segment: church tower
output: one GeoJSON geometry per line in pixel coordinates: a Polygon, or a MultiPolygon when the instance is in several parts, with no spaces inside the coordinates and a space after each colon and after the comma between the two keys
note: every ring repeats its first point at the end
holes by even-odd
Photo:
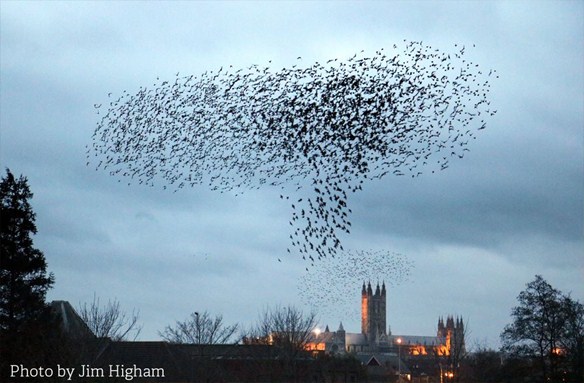
{"type": "Polygon", "coordinates": [[[447,355],[454,353],[465,352],[465,335],[463,319],[460,317],[447,316],[446,324],[441,316],[438,321],[438,328],[437,335],[445,345],[447,355]]]}
{"type": "Polygon", "coordinates": [[[378,283],[374,293],[370,281],[367,286],[363,282],[362,291],[362,333],[366,335],[370,344],[372,344],[381,336],[386,334],[386,288],[384,282],[381,287],[381,290],[378,283]]]}

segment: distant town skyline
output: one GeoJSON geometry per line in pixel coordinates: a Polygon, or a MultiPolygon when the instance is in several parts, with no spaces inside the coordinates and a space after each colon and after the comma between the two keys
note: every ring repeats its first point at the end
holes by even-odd
{"type": "Polygon", "coordinates": [[[123,308],[140,310],[143,341],[160,339],[158,332],[198,310],[222,315],[227,323],[253,324],[265,306],[290,305],[319,312],[319,325],[359,332],[360,285],[366,276],[387,283],[387,324],[396,334],[434,334],[438,316],[460,315],[468,329],[467,346],[483,342],[495,348],[519,293],[539,273],[554,287],[584,301],[584,111],[583,36],[584,5],[580,2],[262,2],[0,2],[0,75],[0,165],[28,178],[38,229],[34,245],[43,251],[56,283],[46,299],[68,301],[76,307],[97,297],[119,300],[123,308]],[[347,253],[370,252],[356,268],[339,257],[310,263],[288,253],[290,207],[277,188],[216,192],[203,185],[168,192],[161,181],[153,187],[122,182],[96,167],[96,157],[85,158],[99,117],[94,106],[108,103],[108,95],[132,94],[161,80],[174,80],[176,73],[197,75],[226,66],[242,68],[255,64],[281,68],[349,58],[358,52],[368,55],[406,39],[450,52],[465,44],[469,60],[497,70],[499,78],[493,81],[490,102],[499,110],[468,146],[469,152],[444,170],[414,178],[393,176],[364,183],[362,191],[350,194],[352,233],[340,236],[347,253]],[[407,277],[389,267],[394,260],[408,263],[407,277]],[[334,274],[337,269],[350,270],[347,276],[334,274]],[[318,304],[306,297],[320,293],[318,304]]]}

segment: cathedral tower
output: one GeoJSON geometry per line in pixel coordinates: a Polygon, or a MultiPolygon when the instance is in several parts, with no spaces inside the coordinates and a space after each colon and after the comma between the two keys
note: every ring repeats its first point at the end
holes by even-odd
{"type": "Polygon", "coordinates": [[[455,353],[458,354],[465,351],[465,333],[463,319],[460,317],[447,316],[446,323],[445,325],[443,318],[439,318],[438,325],[437,335],[445,345],[447,354],[448,355],[455,353]]]}
{"type": "Polygon", "coordinates": [[[370,281],[367,286],[363,282],[362,291],[362,333],[366,335],[369,342],[371,344],[382,335],[386,335],[386,290],[385,285],[383,282],[381,289],[378,283],[374,293],[370,281]]]}

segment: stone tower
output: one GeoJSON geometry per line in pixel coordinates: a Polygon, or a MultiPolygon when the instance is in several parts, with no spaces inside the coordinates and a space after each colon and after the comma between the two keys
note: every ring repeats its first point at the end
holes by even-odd
{"type": "Polygon", "coordinates": [[[344,352],[346,349],[346,333],[343,326],[341,321],[338,329],[336,333],[338,345],[338,349],[344,352]]]}
{"type": "Polygon", "coordinates": [[[446,322],[445,324],[443,318],[439,318],[437,336],[442,339],[446,347],[448,354],[458,354],[465,351],[465,341],[464,337],[465,333],[463,319],[460,317],[447,316],[446,322]]]}
{"type": "Polygon", "coordinates": [[[378,283],[374,293],[370,281],[367,286],[363,282],[362,291],[362,333],[366,335],[370,344],[374,343],[381,335],[386,335],[386,290],[384,282],[381,287],[381,290],[378,283]]]}

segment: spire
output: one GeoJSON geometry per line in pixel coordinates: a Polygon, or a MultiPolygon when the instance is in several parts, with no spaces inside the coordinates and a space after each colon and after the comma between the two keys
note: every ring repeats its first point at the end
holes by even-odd
{"type": "Polygon", "coordinates": [[[342,323],[341,321],[338,329],[338,331],[345,331],[343,327],[342,323]]]}
{"type": "Polygon", "coordinates": [[[375,293],[375,295],[380,295],[380,288],[379,283],[377,283],[375,293]]]}
{"type": "Polygon", "coordinates": [[[382,295],[386,295],[386,289],[384,281],[383,280],[381,292],[382,295]]]}
{"type": "Polygon", "coordinates": [[[331,332],[330,331],[328,325],[326,325],[325,329],[325,333],[331,332]]]}
{"type": "Polygon", "coordinates": [[[372,295],[373,293],[372,289],[371,284],[369,281],[368,284],[367,291],[368,295],[372,295]]]}
{"type": "Polygon", "coordinates": [[[366,295],[367,293],[365,282],[363,282],[362,291],[362,295],[366,295]]]}

